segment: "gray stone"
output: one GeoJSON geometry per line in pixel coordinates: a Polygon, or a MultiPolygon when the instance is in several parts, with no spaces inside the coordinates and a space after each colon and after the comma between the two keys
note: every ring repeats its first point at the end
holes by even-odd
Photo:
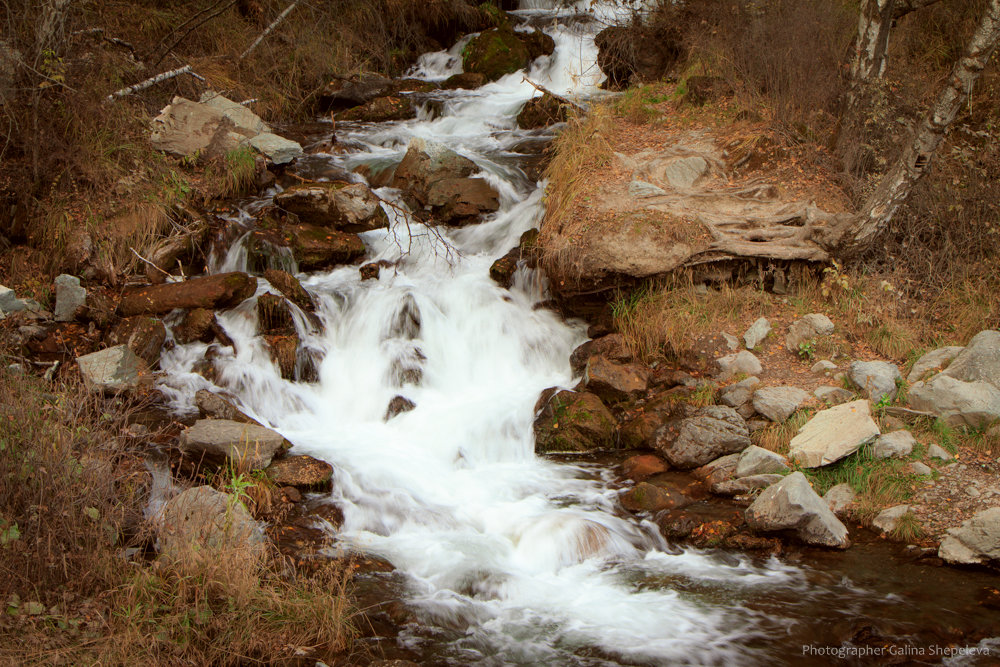
{"type": "Polygon", "coordinates": [[[809,544],[846,549],[850,544],[847,529],[832,512],[826,502],[817,495],[802,472],[794,472],[763,491],[757,499],[745,512],[746,522],[751,529],[763,531],[795,530],[800,539],[809,544]]]}
{"type": "Polygon", "coordinates": [[[780,423],[785,421],[792,414],[809,398],[809,394],[803,390],[796,387],[785,386],[781,387],[768,387],[757,389],[753,395],[753,406],[756,411],[771,420],[780,423]]]}
{"type": "Polygon", "coordinates": [[[933,471],[930,467],[921,462],[913,462],[909,464],[909,470],[911,474],[923,476],[927,476],[932,475],[933,471]]]}
{"type": "Polygon", "coordinates": [[[739,454],[735,453],[718,458],[700,467],[693,471],[693,475],[704,482],[705,486],[714,493],[717,485],[734,478],[736,465],[738,464],[739,454]]]}
{"type": "Polygon", "coordinates": [[[945,375],[964,382],[987,382],[1000,390],[1000,331],[990,330],[985,330],[973,337],[963,351],[959,353],[944,372],[945,375]]]}
{"type": "Polygon", "coordinates": [[[854,396],[853,392],[840,387],[826,386],[820,386],[813,393],[819,400],[831,405],[838,405],[850,401],[854,396]]]}
{"type": "Polygon", "coordinates": [[[758,489],[763,489],[780,482],[783,476],[778,474],[758,474],[729,480],[717,484],[712,487],[712,492],[718,495],[727,496],[732,496],[746,494],[758,489]]]}
{"type": "Polygon", "coordinates": [[[653,184],[639,180],[632,180],[629,185],[628,194],[633,197],[640,198],[662,196],[668,194],[665,190],[653,184]]]}
{"type": "Polygon", "coordinates": [[[199,99],[199,103],[209,106],[221,112],[223,116],[227,118],[239,129],[244,130],[254,135],[271,132],[271,128],[258,116],[245,106],[241,105],[234,101],[228,99],[217,92],[209,90],[203,93],[199,99]]]}
{"type": "Polygon", "coordinates": [[[704,158],[697,156],[678,157],[678,158],[663,162],[659,169],[659,176],[661,181],[678,190],[689,190],[702,177],[708,172],[709,164],[704,158]]]}
{"type": "Polygon", "coordinates": [[[958,346],[950,346],[937,349],[927,353],[922,356],[915,362],[907,376],[907,381],[911,384],[925,380],[929,374],[937,372],[946,366],[958,356],[965,348],[958,346]]]}
{"type": "Polygon", "coordinates": [[[66,274],[61,274],[55,280],[56,305],[54,311],[54,317],[56,321],[69,322],[74,320],[77,312],[86,302],[87,290],[81,286],[80,278],[66,274]]]}
{"type": "Polygon", "coordinates": [[[738,408],[749,403],[752,397],[755,387],[761,383],[757,377],[750,377],[726,387],[721,390],[720,395],[720,400],[723,404],[734,408],[738,408]]]}
{"type": "Polygon", "coordinates": [[[753,323],[743,335],[744,342],[747,349],[751,350],[763,342],[766,337],[771,330],[771,325],[765,317],[761,317],[753,323]]]}
{"type": "Polygon", "coordinates": [[[271,133],[263,133],[255,136],[249,140],[248,144],[275,164],[279,165],[289,163],[303,154],[303,149],[298,143],[271,133]]]}
{"type": "Polygon", "coordinates": [[[7,313],[29,310],[36,311],[41,310],[40,306],[30,299],[18,299],[14,291],[4,286],[0,285],[0,318],[7,313]]]}
{"type": "Polygon", "coordinates": [[[1000,559],[1000,507],[995,507],[979,512],[956,528],[949,529],[939,548],[938,555],[947,562],[961,564],[981,564],[1000,559]]]}
{"type": "Polygon", "coordinates": [[[911,408],[937,415],[950,426],[970,426],[974,428],[981,428],[1000,418],[1000,389],[986,381],[967,382],[954,378],[946,371],[933,377],[926,382],[919,382],[912,386],[908,394],[908,401],[911,408]]]}
{"type": "Polygon", "coordinates": [[[945,461],[950,461],[954,459],[954,456],[937,444],[932,444],[927,451],[927,456],[930,458],[936,458],[945,461]]]}
{"type": "Polygon", "coordinates": [[[244,506],[232,496],[218,491],[206,485],[186,490],[168,501],[164,506],[158,534],[158,548],[162,556],[180,565],[194,566],[207,561],[215,561],[223,557],[229,566],[238,567],[243,555],[251,561],[263,555],[266,549],[267,539],[244,506]]]}
{"type": "Polygon", "coordinates": [[[796,355],[800,352],[799,345],[817,337],[831,334],[835,328],[833,323],[826,315],[813,313],[793,322],[786,337],[786,349],[796,355]]]}
{"type": "Polygon", "coordinates": [[[734,336],[728,333],[724,332],[721,335],[726,342],[728,349],[732,351],[738,350],[740,346],[739,340],[734,336]]]}
{"type": "Polygon", "coordinates": [[[225,115],[222,110],[179,97],[174,97],[171,103],[154,119],[151,140],[154,149],[182,156],[192,156],[203,153],[223,154],[237,148],[254,133],[244,130],[240,130],[225,115]]]}
{"type": "Polygon", "coordinates": [[[134,389],[138,386],[146,369],[146,364],[126,345],[119,345],[76,358],[86,386],[92,391],[112,393],[134,389]]]}
{"type": "Polygon", "coordinates": [[[306,183],[292,186],[273,197],[275,205],[296,215],[302,223],[333,227],[344,232],[359,233],[389,226],[389,219],[380,204],[380,199],[363,183],[347,184],[322,182],[324,183],[306,183]]]}
{"type": "Polygon", "coordinates": [[[754,445],[750,445],[740,455],[734,475],[738,478],[764,474],[785,472],[789,470],[786,460],[781,455],[754,445]]]}
{"type": "Polygon", "coordinates": [[[828,360],[820,360],[810,368],[813,374],[829,376],[832,372],[837,370],[837,365],[828,360]]]}
{"type": "Polygon", "coordinates": [[[901,380],[902,376],[898,368],[891,363],[880,361],[865,362],[861,361],[854,361],[849,368],[849,377],[853,384],[863,391],[873,403],[877,403],[886,396],[891,400],[895,398],[897,391],[896,380],[901,380]]]}
{"type": "Polygon", "coordinates": [[[668,424],[657,429],[653,439],[653,447],[660,451],[674,468],[688,469],[701,466],[721,456],[739,452],[750,445],[749,433],[745,422],[742,417],[731,408],[723,406],[708,406],[700,410],[696,415],[682,420],[676,430],[673,424],[668,424]]]}
{"type": "Polygon", "coordinates": [[[856,495],[854,490],[848,483],[842,483],[831,487],[823,497],[827,504],[835,515],[840,516],[844,514],[850,507],[854,501],[856,495]]]}
{"type": "Polygon", "coordinates": [[[982,495],[982,493],[977,487],[973,486],[966,487],[966,492],[969,496],[974,497],[978,497],[982,495]]]}
{"type": "Polygon", "coordinates": [[[880,429],[871,417],[870,404],[868,400],[859,400],[833,407],[819,412],[801,428],[789,444],[789,458],[806,468],[814,468],[832,463],[856,451],[863,445],[880,435],[880,429]]]}
{"type": "Polygon", "coordinates": [[[874,444],[874,449],[873,453],[876,458],[904,458],[910,455],[916,443],[914,436],[908,430],[900,430],[890,433],[884,434],[877,438],[874,444]]]}
{"type": "Polygon", "coordinates": [[[179,449],[188,456],[196,459],[204,457],[217,461],[229,460],[243,469],[252,471],[266,468],[274,456],[290,445],[280,434],[270,429],[257,425],[221,419],[201,419],[181,433],[178,440],[179,449]]]}
{"type": "Polygon", "coordinates": [[[894,530],[903,516],[910,512],[910,506],[906,505],[899,505],[884,510],[877,515],[873,520],[872,525],[883,533],[889,533],[894,530]]]}
{"type": "Polygon", "coordinates": [[[251,418],[244,413],[231,402],[215,393],[203,389],[196,392],[195,397],[195,403],[202,417],[214,419],[218,419],[260,425],[257,421],[251,418]]]}
{"type": "Polygon", "coordinates": [[[720,370],[720,379],[727,379],[737,374],[742,373],[751,376],[759,375],[762,371],[762,365],[758,358],[749,351],[743,350],[739,352],[725,356],[717,360],[720,370]]]}

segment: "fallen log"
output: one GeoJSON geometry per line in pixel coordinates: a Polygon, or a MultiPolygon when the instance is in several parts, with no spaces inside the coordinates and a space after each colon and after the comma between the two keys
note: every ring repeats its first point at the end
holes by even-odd
{"type": "Polygon", "coordinates": [[[124,293],[118,308],[119,315],[126,317],[143,314],[162,314],[178,308],[190,309],[195,308],[216,309],[234,307],[255,293],[257,286],[257,279],[242,272],[231,272],[194,278],[181,282],[147,286],[130,289],[124,293]]]}

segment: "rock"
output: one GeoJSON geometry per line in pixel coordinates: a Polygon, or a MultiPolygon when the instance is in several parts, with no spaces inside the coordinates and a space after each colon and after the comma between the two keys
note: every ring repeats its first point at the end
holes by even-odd
{"type": "Polygon", "coordinates": [[[854,490],[848,483],[842,483],[831,487],[823,497],[834,514],[841,517],[850,507],[853,503],[856,495],[854,490]]]}
{"type": "Polygon", "coordinates": [[[26,307],[24,302],[17,298],[14,291],[0,284],[0,318],[7,313],[23,311],[26,307]]]}
{"type": "Polygon", "coordinates": [[[545,127],[552,124],[567,121],[567,110],[560,101],[550,94],[546,92],[539,97],[535,97],[527,101],[517,116],[517,126],[523,129],[535,129],[545,127]]]}
{"type": "Polygon", "coordinates": [[[274,456],[291,445],[277,432],[261,426],[222,419],[200,419],[192,426],[181,432],[178,441],[179,448],[187,457],[198,460],[204,457],[218,464],[228,460],[243,470],[252,471],[267,468],[274,456]]]}
{"type": "Polygon", "coordinates": [[[61,322],[69,322],[74,320],[82,307],[86,304],[87,290],[81,286],[80,278],[62,273],[54,280],[56,302],[54,312],[54,320],[61,322]]]}
{"type": "Polygon", "coordinates": [[[765,387],[756,390],[753,395],[753,406],[756,411],[772,421],[779,423],[783,422],[789,417],[809,398],[809,394],[803,390],[796,387],[785,386],[781,387],[765,387]]]}
{"type": "Polygon", "coordinates": [[[298,279],[284,271],[276,269],[268,269],[264,271],[264,277],[273,287],[281,292],[289,301],[293,303],[305,312],[315,312],[315,304],[309,294],[302,286],[298,279]]]}
{"type": "Polygon", "coordinates": [[[712,487],[712,492],[718,495],[727,496],[743,495],[758,489],[764,489],[783,480],[783,476],[778,474],[757,474],[720,482],[712,487]]]}
{"type": "Polygon", "coordinates": [[[147,364],[151,367],[155,366],[159,359],[162,348],[166,338],[166,329],[163,323],[159,319],[147,316],[135,316],[122,319],[106,336],[105,341],[109,346],[125,345],[147,364]]]}
{"type": "Polygon", "coordinates": [[[921,462],[913,462],[909,464],[909,472],[914,475],[928,476],[933,474],[933,470],[928,466],[921,462]]]}
{"type": "Polygon", "coordinates": [[[761,317],[752,324],[743,336],[744,342],[747,350],[752,350],[762,343],[771,330],[771,325],[765,317],[761,317]]]}
{"type": "Polygon", "coordinates": [[[847,529],[837,518],[826,503],[817,495],[802,472],[794,472],[763,491],[745,513],[747,524],[752,529],[762,531],[794,530],[800,539],[808,544],[845,549],[850,546],[847,529]]]}
{"type": "Polygon", "coordinates": [[[253,134],[270,133],[271,129],[264,121],[247,107],[228,99],[216,91],[209,90],[204,92],[199,99],[199,103],[215,109],[219,111],[232,122],[235,127],[253,134]]]}
{"type": "Polygon", "coordinates": [[[757,386],[761,383],[757,377],[750,377],[732,385],[723,388],[720,393],[720,400],[723,404],[737,409],[749,403],[757,386]]]}
{"type": "Polygon", "coordinates": [[[300,224],[288,226],[287,230],[291,234],[293,253],[302,270],[323,270],[337,265],[349,263],[364,255],[366,251],[363,241],[355,234],[337,231],[311,225],[300,224]]]}
{"type": "Polygon", "coordinates": [[[789,470],[786,460],[780,455],[752,444],[740,453],[734,475],[738,478],[764,474],[785,472],[789,470]]]}
{"type": "Polygon", "coordinates": [[[881,435],[875,442],[873,451],[875,458],[904,458],[909,456],[916,444],[916,440],[910,432],[906,430],[898,430],[893,432],[881,435]]]}
{"type": "Polygon", "coordinates": [[[402,396],[398,395],[392,398],[388,404],[386,412],[382,421],[387,421],[400,414],[411,411],[416,407],[416,404],[412,401],[402,396]]]}
{"type": "Polygon", "coordinates": [[[949,563],[964,564],[983,564],[1000,559],[1000,507],[995,507],[979,512],[956,528],[949,529],[948,534],[941,543],[938,553],[939,557],[949,563]]]}
{"type": "Polygon", "coordinates": [[[949,426],[968,426],[974,428],[982,428],[1000,418],[1000,389],[987,382],[967,382],[951,377],[946,370],[925,382],[919,382],[912,386],[908,393],[908,403],[912,409],[931,413],[937,415],[949,426]]]}
{"type": "Polygon", "coordinates": [[[406,153],[394,173],[391,183],[392,187],[410,191],[422,205],[427,203],[428,190],[433,183],[444,179],[467,178],[480,171],[477,165],[467,158],[456,153],[444,145],[419,138],[415,138],[410,141],[406,153]]]}
{"type": "Polygon", "coordinates": [[[698,156],[684,156],[670,159],[663,162],[659,167],[658,180],[676,190],[689,190],[703,177],[709,172],[709,163],[705,158],[698,156]]]}
{"type": "Polygon", "coordinates": [[[944,372],[945,375],[964,382],[987,382],[1000,390],[1000,331],[986,330],[979,333],[971,339],[966,347],[954,359],[944,372]]]}
{"type": "Polygon", "coordinates": [[[890,363],[881,361],[874,361],[868,362],[856,361],[851,363],[848,372],[849,377],[853,384],[863,391],[873,403],[877,403],[887,396],[890,401],[895,398],[897,391],[897,382],[903,379],[898,367],[890,363]]]}
{"type": "Polygon", "coordinates": [[[587,341],[576,348],[570,355],[570,364],[574,374],[580,374],[584,372],[591,357],[603,357],[616,362],[625,363],[632,361],[633,356],[627,345],[623,336],[618,333],[612,333],[587,341]]]}
{"type": "Polygon", "coordinates": [[[393,80],[374,73],[363,73],[350,78],[338,78],[329,83],[318,95],[318,103],[321,110],[329,112],[342,110],[363,104],[377,97],[384,96],[393,91],[394,87],[393,80]]]}
{"type": "Polygon", "coordinates": [[[359,233],[389,227],[389,218],[381,206],[379,197],[374,194],[368,186],[362,183],[324,183],[295,184],[274,197],[275,205],[297,216],[302,223],[331,227],[344,232],[359,233]]]}
{"type": "Polygon", "coordinates": [[[277,486],[289,486],[299,488],[315,490],[330,489],[333,472],[333,467],[328,463],[306,455],[296,455],[283,457],[272,462],[264,471],[265,475],[277,486]]]}
{"type": "Polygon", "coordinates": [[[828,376],[837,370],[837,365],[828,360],[820,360],[811,367],[811,372],[818,375],[828,376]]]}
{"type": "Polygon", "coordinates": [[[545,399],[534,422],[535,448],[537,453],[556,452],[577,452],[610,447],[614,445],[616,423],[614,417],[595,394],[587,392],[555,391],[546,398],[544,391],[542,398],[545,399]]]}
{"type": "Polygon", "coordinates": [[[125,317],[144,314],[159,314],[168,312],[176,308],[196,308],[217,309],[233,307],[254,294],[257,286],[257,279],[241,272],[231,272],[192,278],[182,282],[162,284],[130,289],[125,292],[119,305],[119,313],[125,317]]]}
{"type": "Polygon", "coordinates": [[[608,85],[613,88],[622,88],[636,82],[657,80],[664,77],[685,52],[685,48],[672,31],[672,27],[655,24],[636,26],[609,26],[596,35],[595,44],[598,48],[597,65],[608,78],[608,85]],[[657,47],[651,48],[654,43],[657,47]]]}
{"type": "Polygon", "coordinates": [[[884,534],[890,533],[894,531],[902,517],[910,512],[910,506],[906,505],[899,505],[881,511],[872,521],[872,525],[884,534]]]}
{"type": "Polygon", "coordinates": [[[855,396],[851,391],[839,387],[827,386],[820,386],[813,393],[819,400],[830,405],[838,405],[851,400],[855,396]]]}
{"type": "Polygon", "coordinates": [[[951,346],[947,347],[939,348],[923,355],[914,363],[906,379],[911,384],[927,379],[927,376],[940,371],[956,358],[965,348],[958,346],[951,346]]]}
{"type": "Polygon", "coordinates": [[[648,384],[648,372],[644,367],[633,364],[620,364],[599,356],[592,356],[587,363],[583,380],[587,390],[610,402],[620,402],[640,395],[646,391],[648,384]]]}
{"type": "Polygon", "coordinates": [[[176,565],[194,567],[207,561],[219,562],[224,558],[229,567],[239,567],[248,560],[252,562],[265,554],[267,539],[241,502],[228,494],[220,492],[209,486],[201,486],[185,490],[167,502],[164,507],[158,537],[158,546],[161,556],[173,561],[176,565]]]}
{"type": "Polygon", "coordinates": [[[463,89],[475,89],[484,85],[488,82],[486,76],[477,72],[465,72],[453,75],[447,79],[442,84],[442,89],[448,90],[463,89]]]}
{"type": "Polygon", "coordinates": [[[626,419],[621,425],[619,431],[620,440],[623,447],[628,448],[649,448],[657,429],[661,427],[670,417],[670,413],[657,409],[648,409],[626,419]]]}
{"type": "Polygon", "coordinates": [[[298,366],[300,341],[297,333],[291,332],[289,333],[278,333],[264,334],[263,337],[270,357],[277,369],[281,378],[290,381],[309,381],[309,377],[299,377],[298,366]]]}
{"type": "Polygon", "coordinates": [[[79,357],[77,362],[86,386],[92,391],[111,393],[133,390],[138,386],[147,369],[145,363],[127,345],[118,345],[113,347],[79,357]]]}
{"type": "Polygon", "coordinates": [[[761,374],[762,370],[762,366],[758,358],[749,351],[744,350],[733,354],[731,354],[718,359],[717,363],[720,369],[719,377],[723,380],[727,379],[739,373],[743,373],[749,376],[757,376],[761,374]]]}
{"type": "Polygon", "coordinates": [[[723,331],[720,335],[726,343],[728,349],[732,351],[738,350],[740,346],[738,339],[734,336],[723,331]]]}
{"type": "Polygon", "coordinates": [[[202,156],[220,156],[236,149],[257,133],[245,128],[239,128],[220,109],[175,96],[172,102],[161,110],[160,114],[154,119],[151,140],[153,147],[157,150],[185,157],[202,156]]]}
{"type": "Polygon", "coordinates": [[[687,469],[699,467],[721,456],[742,451],[750,445],[749,432],[743,418],[731,408],[723,406],[709,406],[699,410],[694,416],[681,420],[678,425],[668,424],[657,430],[653,442],[653,447],[661,453],[674,468],[687,469]]]}
{"type": "Polygon", "coordinates": [[[432,214],[440,221],[449,224],[464,224],[482,214],[498,210],[500,205],[499,194],[484,178],[445,178],[434,181],[427,187],[426,204],[431,207],[432,214]]]}
{"type": "Polygon", "coordinates": [[[266,293],[258,297],[256,305],[259,333],[282,334],[290,335],[295,333],[294,321],[289,302],[282,296],[266,293]]]}
{"type": "Polygon", "coordinates": [[[362,105],[337,113],[337,121],[350,121],[374,123],[407,120],[417,118],[417,109],[408,96],[394,94],[375,98],[362,105]]]}
{"type": "Polygon", "coordinates": [[[286,164],[302,156],[304,152],[300,144],[272,133],[264,133],[253,137],[248,141],[249,145],[276,165],[286,164]]]}
{"type": "Polygon", "coordinates": [[[527,46],[510,27],[502,27],[482,32],[468,43],[462,52],[463,68],[465,72],[482,74],[489,81],[495,81],[505,75],[519,70],[527,66],[531,59],[527,46]]]}
{"type": "Polygon", "coordinates": [[[739,453],[734,453],[716,459],[692,471],[692,475],[697,479],[701,480],[708,489],[714,492],[714,488],[718,485],[735,477],[735,471],[739,458],[739,453]]]}
{"type": "Polygon", "coordinates": [[[946,462],[954,459],[954,456],[937,444],[931,444],[927,451],[927,456],[930,458],[935,458],[946,462]]]}
{"type": "Polygon", "coordinates": [[[622,462],[622,472],[624,476],[635,481],[641,481],[658,474],[669,471],[669,466],[663,459],[658,456],[650,454],[641,454],[630,457],[622,462]]]}
{"type": "Polygon", "coordinates": [[[178,344],[185,345],[196,341],[211,342],[214,338],[213,324],[215,320],[214,312],[205,308],[196,308],[188,311],[181,322],[172,329],[174,339],[178,344]]]}
{"type": "Polygon", "coordinates": [[[814,468],[832,463],[856,451],[863,445],[880,435],[880,429],[871,417],[870,404],[868,400],[859,400],[833,407],[819,412],[803,426],[789,444],[789,458],[803,467],[814,468]]]}
{"type": "Polygon", "coordinates": [[[623,506],[627,509],[634,512],[643,511],[648,511],[652,512],[683,507],[692,503],[692,499],[675,490],[662,488],[645,482],[640,482],[634,487],[626,491],[620,498],[623,506]]]}
{"type": "Polygon", "coordinates": [[[234,422],[261,426],[258,422],[248,416],[228,400],[208,390],[203,389],[196,392],[195,397],[195,402],[202,417],[218,420],[226,420],[234,422]]]}
{"type": "Polygon", "coordinates": [[[834,324],[826,315],[813,313],[805,316],[792,324],[786,337],[786,350],[794,354],[798,355],[800,351],[800,344],[805,343],[816,337],[831,334],[834,329],[834,324]]]}

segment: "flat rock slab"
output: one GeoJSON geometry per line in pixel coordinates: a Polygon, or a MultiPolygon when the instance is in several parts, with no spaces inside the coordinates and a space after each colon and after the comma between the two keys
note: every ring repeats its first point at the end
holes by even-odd
{"type": "Polygon", "coordinates": [[[190,309],[198,308],[212,309],[233,307],[254,294],[257,287],[257,279],[242,272],[231,272],[193,278],[182,282],[148,286],[129,290],[124,294],[119,305],[119,313],[124,317],[145,314],[162,314],[178,308],[190,309]]]}
{"type": "Polygon", "coordinates": [[[789,470],[786,460],[781,455],[752,444],[740,454],[734,476],[738,478],[764,474],[781,473],[789,470]]]}
{"type": "Polygon", "coordinates": [[[895,398],[897,391],[897,381],[903,379],[898,367],[890,363],[881,361],[856,361],[851,363],[848,372],[849,377],[853,384],[863,391],[873,403],[877,403],[885,397],[891,400],[895,398]]]}
{"type": "Polygon", "coordinates": [[[249,145],[277,165],[286,164],[303,155],[303,149],[298,143],[272,133],[262,133],[248,140],[249,145]]]}
{"type": "Polygon", "coordinates": [[[298,216],[301,222],[315,225],[332,227],[340,231],[359,233],[389,226],[388,216],[382,208],[379,199],[368,186],[362,183],[308,183],[291,186],[273,197],[275,205],[298,216]]]}
{"type": "Polygon", "coordinates": [[[203,456],[215,461],[229,460],[246,470],[257,470],[266,468],[277,453],[290,446],[287,440],[277,432],[261,426],[220,419],[204,419],[198,421],[180,434],[178,443],[181,450],[188,456],[196,459],[203,456]]]}
{"type": "Polygon", "coordinates": [[[757,377],[750,377],[726,387],[721,390],[720,395],[720,400],[723,404],[734,408],[738,408],[749,403],[757,386],[761,383],[757,377]]]}
{"type": "Polygon", "coordinates": [[[91,391],[114,393],[133,389],[138,386],[146,369],[146,364],[126,345],[119,345],[76,358],[85,383],[91,391]]]}
{"type": "Polygon", "coordinates": [[[850,546],[847,529],[832,512],[826,502],[815,493],[805,476],[799,471],[785,477],[779,482],[765,489],[745,513],[747,524],[752,529],[760,531],[794,530],[800,539],[808,544],[845,549],[850,546]]]}
{"type": "Polygon", "coordinates": [[[780,387],[765,387],[756,390],[753,395],[753,406],[756,411],[772,421],[779,423],[783,422],[789,417],[804,403],[809,399],[809,394],[800,388],[788,386],[780,387]]]}
{"type": "Polygon", "coordinates": [[[789,445],[789,458],[805,468],[814,468],[832,463],[856,451],[863,445],[880,435],[880,430],[872,418],[869,401],[862,399],[833,407],[819,412],[801,428],[789,445]]]}
{"type": "Polygon", "coordinates": [[[330,464],[307,455],[297,455],[295,456],[287,456],[272,462],[265,470],[265,474],[278,486],[292,486],[297,488],[314,489],[319,490],[330,486],[334,469],[330,464]]]}
{"type": "Polygon", "coordinates": [[[948,534],[942,541],[937,555],[947,562],[959,564],[983,564],[992,561],[1000,560],[1000,507],[995,507],[979,512],[956,528],[949,529],[948,534]]]}

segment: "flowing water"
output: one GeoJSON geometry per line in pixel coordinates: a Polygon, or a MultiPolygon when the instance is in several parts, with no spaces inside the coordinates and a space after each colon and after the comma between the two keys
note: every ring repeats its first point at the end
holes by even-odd
{"type": "MultiPolygon", "coordinates": [[[[534,455],[532,424],[534,403],[543,388],[573,385],[568,356],[586,338],[583,323],[566,321],[538,305],[547,298],[544,277],[525,267],[519,267],[512,290],[501,289],[488,277],[490,263],[516,245],[522,232],[539,225],[544,187],[524,175],[519,148],[540,134],[518,130],[513,116],[536,91],[518,72],[474,91],[445,91],[412,122],[337,125],[338,141],[357,147],[349,153],[315,155],[308,159],[347,173],[362,164],[381,166],[398,161],[414,136],[442,143],[472,159],[501,194],[502,208],[480,224],[460,229],[429,229],[405,216],[398,192],[384,187],[376,192],[401,207],[386,207],[393,226],[362,235],[370,260],[393,261],[377,280],[361,281],[356,265],[300,277],[317,299],[320,327],[298,312],[295,324],[307,350],[320,361],[318,383],[282,381],[258,334],[253,299],[218,318],[236,345],[216,351],[217,387],[191,371],[208,347],[201,343],[174,347],[160,362],[169,375],[163,386],[178,411],[191,411],[193,392],[203,387],[234,394],[247,412],[281,432],[302,452],[335,465],[334,490],[329,498],[344,514],[340,542],[388,560],[405,579],[403,597],[420,622],[404,629],[397,640],[434,664],[612,665],[617,664],[743,664],[814,661],[796,652],[810,637],[837,640],[831,628],[861,617],[886,618],[912,603],[873,580],[861,585],[837,571],[731,554],[670,547],[651,523],[629,518],[620,510],[607,473],[599,466],[553,462],[534,455]],[[384,422],[387,404],[400,394],[417,407],[384,422]]],[[[556,52],[533,63],[526,76],[555,92],[585,100],[600,93],[593,36],[602,26],[591,15],[533,0],[518,14],[555,38],[556,52]]],[[[423,56],[411,75],[437,81],[459,71],[462,41],[449,51],[423,56]]],[[[247,251],[240,239],[212,262],[215,271],[247,269],[247,251]]],[[[234,224],[248,226],[264,197],[233,218],[234,224]]],[[[262,278],[258,293],[273,291],[262,278]]],[[[906,633],[902,619],[892,631],[906,633]]]]}

